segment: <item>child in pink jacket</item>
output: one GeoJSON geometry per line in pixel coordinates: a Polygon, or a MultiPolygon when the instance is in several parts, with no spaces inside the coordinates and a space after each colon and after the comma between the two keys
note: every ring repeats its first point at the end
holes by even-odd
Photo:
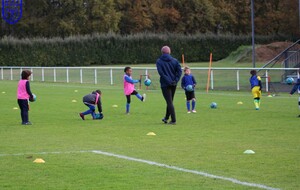
{"type": "Polygon", "coordinates": [[[32,72],[28,70],[24,70],[21,74],[21,79],[18,84],[17,94],[17,98],[18,104],[20,108],[21,112],[22,125],[32,125],[32,124],[29,120],[29,113],[28,115],[29,107],[29,102],[27,101],[33,101],[33,95],[30,89],[30,87],[29,80],[32,73],[32,72]]]}
{"type": "Polygon", "coordinates": [[[132,76],[132,71],[131,67],[125,67],[124,72],[125,73],[123,78],[124,88],[124,93],[126,97],[127,101],[126,108],[126,114],[129,114],[130,108],[131,99],[131,95],[135,95],[136,97],[142,101],[145,101],[145,95],[143,96],[138,93],[135,89],[135,88],[134,84],[137,83],[141,82],[140,80],[136,80],[132,79],[131,74],[132,76]]]}

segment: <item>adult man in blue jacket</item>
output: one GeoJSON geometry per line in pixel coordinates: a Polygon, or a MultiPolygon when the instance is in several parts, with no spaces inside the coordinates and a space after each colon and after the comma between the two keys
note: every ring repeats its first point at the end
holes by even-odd
{"type": "Polygon", "coordinates": [[[178,81],[179,81],[182,74],[181,66],[180,65],[178,61],[170,55],[171,51],[169,47],[168,46],[164,46],[161,50],[162,55],[157,59],[156,64],[157,70],[160,76],[160,82],[163,96],[166,101],[167,105],[166,114],[162,121],[167,124],[167,123],[170,124],[175,125],[176,123],[176,117],[173,102],[174,97],[178,81]],[[171,121],[168,123],[169,118],[171,115],[171,121]]]}

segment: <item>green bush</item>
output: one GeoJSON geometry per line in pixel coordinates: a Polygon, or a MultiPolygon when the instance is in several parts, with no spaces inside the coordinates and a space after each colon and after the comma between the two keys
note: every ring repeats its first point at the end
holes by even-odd
{"type": "MultiPolygon", "coordinates": [[[[46,38],[20,39],[6,37],[0,40],[0,66],[80,66],[101,65],[124,64],[154,63],[160,54],[160,48],[164,45],[169,45],[172,50],[172,55],[180,60],[183,52],[187,62],[195,62],[208,61],[210,52],[213,52],[213,60],[219,60],[227,57],[233,51],[242,45],[251,45],[251,36],[219,35],[207,35],[203,34],[191,35],[169,34],[152,34],[144,33],[139,34],[124,36],[113,34],[99,34],[84,36],[72,36],[64,39],[60,38],[44,39],[46,38]]],[[[287,37],[277,36],[258,36],[255,42],[263,44],[275,41],[287,40],[287,37]]]]}

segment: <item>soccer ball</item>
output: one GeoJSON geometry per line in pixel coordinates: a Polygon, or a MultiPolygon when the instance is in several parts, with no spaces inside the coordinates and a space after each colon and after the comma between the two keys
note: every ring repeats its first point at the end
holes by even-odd
{"type": "Polygon", "coordinates": [[[145,86],[150,86],[151,84],[151,80],[150,79],[146,79],[144,82],[145,86]]]}
{"type": "Polygon", "coordinates": [[[290,85],[293,84],[294,80],[292,77],[290,77],[286,79],[286,83],[290,85]]]}
{"type": "Polygon", "coordinates": [[[217,103],[213,102],[210,104],[210,108],[215,109],[217,108],[217,103]]]}
{"type": "Polygon", "coordinates": [[[192,85],[188,85],[188,87],[187,85],[185,89],[187,89],[185,90],[190,92],[194,91],[194,89],[192,85]]]}
{"type": "Polygon", "coordinates": [[[33,95],[33,99],[28,100],[31,102],[35,102],[37,98],[35,94],[31,94],[33,95]]]}
{"type": "Polygon", "coordinates": [[[104,115],[101,113],[96,113],[95,115],[95,119],[99,119],[100,120],[104,118],[104,115]]]}

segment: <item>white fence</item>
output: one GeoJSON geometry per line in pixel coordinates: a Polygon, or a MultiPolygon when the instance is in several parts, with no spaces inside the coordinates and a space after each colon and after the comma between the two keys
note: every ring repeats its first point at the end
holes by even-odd
{"type": "MultiPolygon", "coordinates": [[[[0,80],[19,80],[21,72],[26,69],[32,71],[31,81],[44,82],[76,83],[83,83],[99,85],[116,85],[114,86],[123,85],[122,80],[124,67],[8,67],[0,67],[1,71],[0,76],[0,80]]],[[[250,75],[249,72],[254,68],[211,68],[209,88],[213,90],[242,90],[249,89],[249,79],[250,75]]],[[[299,71],[299,70],[299,68],[291,68],[287,69],[283,68],[255,68],[259,70],[259,74],[263,79],[264,87],[265,91],[269,91],[271,82],[276,83],[281,83],[284,71],[299,71]]],[[[149,74],[152,80],[152,84],[150,89],[155,89],[159,88],[159,77],[155,67],[133,67],[133,78],[139,79],[140,75],[145,74],[149,74]]],[[[192,72],[198,83],[197,88],[206,88],[208,78],[209,68],[199,67],[192,67],[192,72]]],[[[298,73],[299,78],[299,72],[298,73]]]]}

